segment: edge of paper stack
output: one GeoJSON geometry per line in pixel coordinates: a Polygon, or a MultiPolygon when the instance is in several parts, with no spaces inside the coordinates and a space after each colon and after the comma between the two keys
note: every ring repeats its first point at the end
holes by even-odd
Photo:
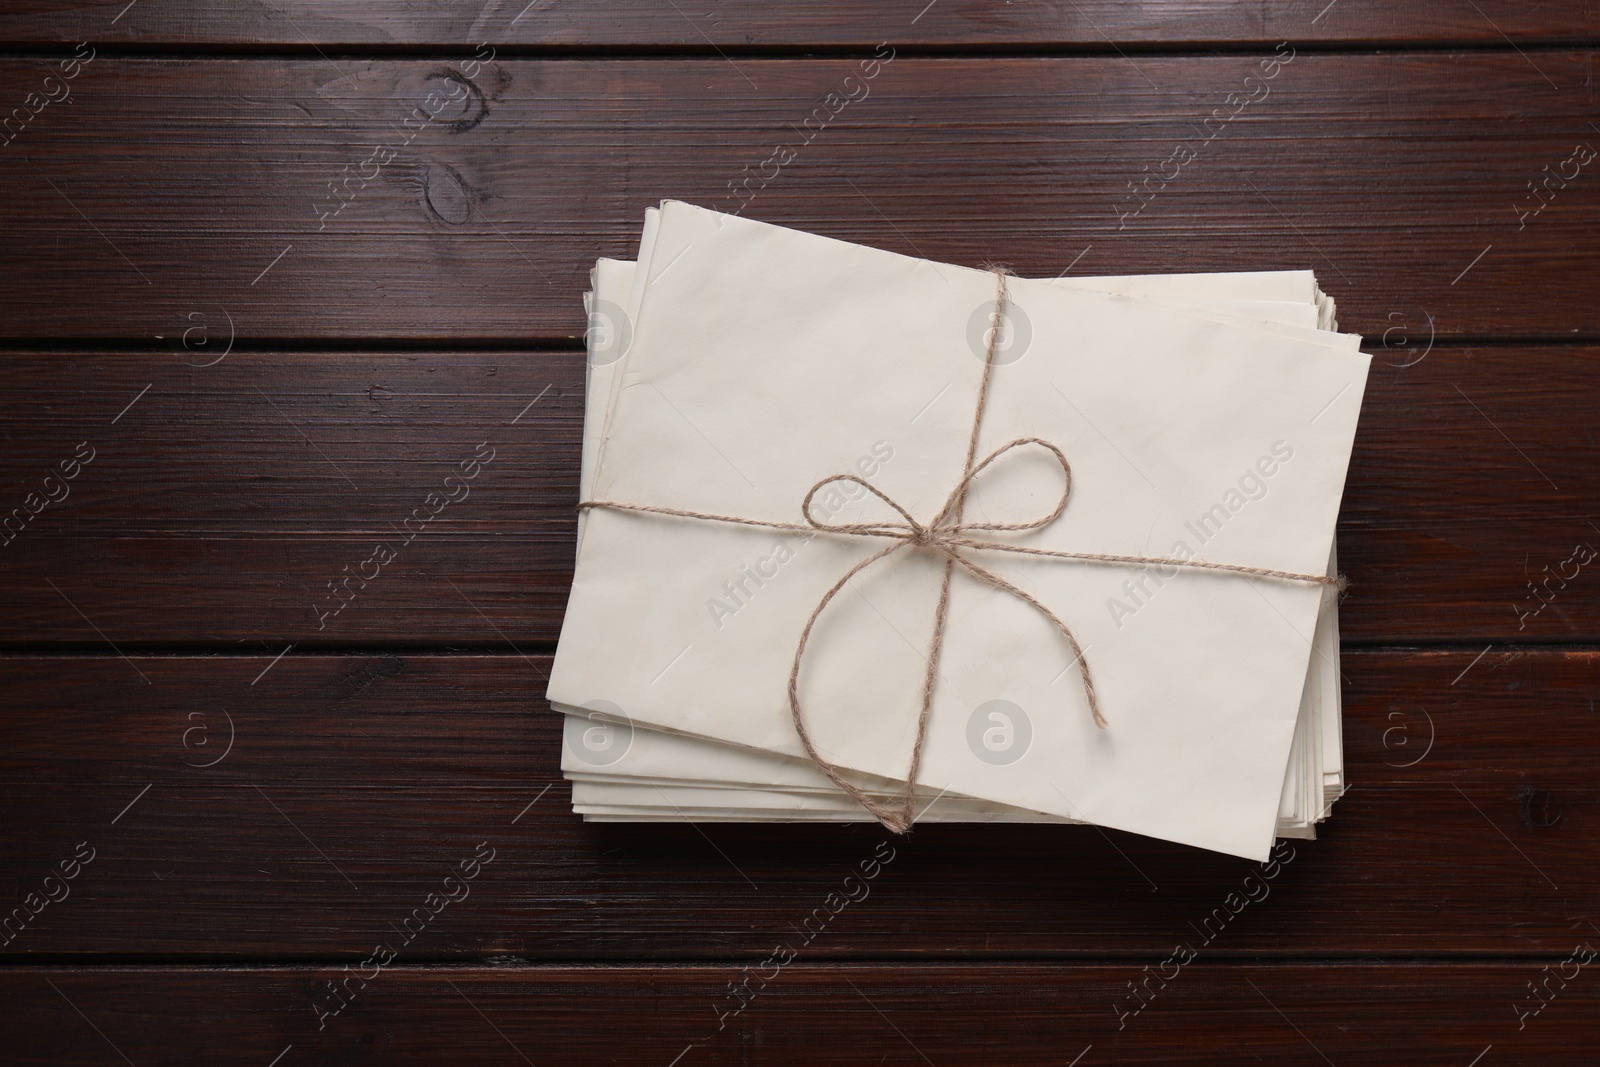
{"type": "MultiPolygon", "coordinates": [[[[834,787],[814,766],[803,760],[640,726],[615,708],[552,705],[565,716],[562,771],[571,784],[573,810],[593,822],[871,822],[873,816],[834,787]]],[[[1346,788],[1342,748],[1337,595],[1324,596],[1281,794],[1276,830],[1277,836],[1310,839],[1346,788]]],[[[1319,290],[1311,270],[1058,278],[1059,286],[1133,295],[1256,324],[1306,328],[1337,334],[1334,301],[1319,290]]],[[[584,307],[589,314],[586,405],[582,449],[581,495],[590,497],[614,400],[626,367],[628,324],[639,307],[645,277],[663,268],[650,266],[660,209],[648,211],[637,263],[601,258],[594,267],[584,307]]],[[[937,796],[918,796],[918,822],[1080,822],[948,792],[937,796]]],[[[888,800],[899,793],[901,782],[864,778],[866,788],[888,800]]],[[[1337,558],[1329,558],[1327,574],[1337,575],[1337,558]]],[[[1349,336],[1353,351],[1360,338],[1349,336]]]]}

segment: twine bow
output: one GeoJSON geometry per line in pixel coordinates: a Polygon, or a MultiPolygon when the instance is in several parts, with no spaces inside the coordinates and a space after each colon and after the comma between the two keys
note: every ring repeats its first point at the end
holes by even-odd
{"type": "Polygon", "coordinates": [[[788,697],[793,723],[803,748],[819,770],[893,832],[905,833],[914,821],[915,786],[930,715],[948,609],[951,578],[957,565],[986,585],[1009,593],[1038,610],[1067,641],[1079,670],[1088,707],[1097,727],[1106,728],[1082,647],[1066,623],[1035,597],[969,558],[967,551],[990,551],[1086,562],[1208,570],[1318,585],[1340,585],[1343,580],[1322,575],[1178,558],[1050,550],[969,536],[976,531],[1028,531],[1047,527],[1064,513],[1071,491],[1072,471],[1065,454],[1056,445],[1037,437],[1017,437],[975,463],[978,437],[998,345],[999,328],[1007,296],[1007,271],[996,267],[997,293],[991,328],[987,333],[984,367],[962,475],[934,518],[924,523],[864,478],[848,473],[829,476],[812,485],[800,506],[804,524],[760,520],[664,507],[603,500],[581,501],[579,510],[597,508],[648,513],[758,527],[849,536],[888,538],[893,542],[852,566],[827,590],[809,616],[797,642],[788,683],[788,697]],[[811,632],[824,610],[855,576],[909,546],[935,552],[945,559],[922,690],[918,725],[899,806],[890,808],[850,782],[818,750],[806,725],[798,690],[801,668],[811,632]],[[1007,452],[1030,445],[1046,449],[1060,465],[1065,479],[1059,500],[1047,516],[1018,523],[966,522],[962,517],[966,496],[978,475],[1007,452]],[[856,483],[892,509],[902,521],[830,524],[811,515],[812,500],[826,487],[840,481],[856,483]]]}

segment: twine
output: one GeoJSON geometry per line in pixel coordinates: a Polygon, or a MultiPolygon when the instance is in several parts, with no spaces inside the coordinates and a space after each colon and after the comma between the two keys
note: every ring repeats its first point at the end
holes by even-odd
{"type": "Polygon", "coordinates": [[[1038,610],[1066,640],[1078,667],[1090,713],[1097,727],[1106,728],[1084,651],[1068,625],[1033,596],[968,558],[966,551],[990,551],[1094,563],[1170,567],[1214,571],[1310,584],[1343,586],[1342,580],[1324,575],[1166,557],[1050,550],[967,536],[972,531],[1024,531],[1044,528],[1062,515],[1070,495],[1072,476],[1068,459],[1056,445],[1036,437],[1017,437],[975,463],[978,438],[995,361],[1000,323],[1007,297],[1007,270],[992,267],[997,280],[995,311],[987,338],[984,365],[962,476],[934,518],[924,524],[871,483],[853,474],[834,474],[813,484],[800,506],[805,523],[776,522],[666,507],[605,500],[584,500],[578,510],[601,508],[781,530],[885,538],[894,542],[851,567],[827,590],[809,616],[797,642],[787,686],[792,721],[805,752],[827,778],[897,834],[912,827],[916,783],[930,715],[948,609],[951,578],[957,564],[985,585],[1009,593],[1038,610]],[[855,576],[907,547],[926,548],[946,558],[926,661],[916,735],[898,809],[885,805],[848,781],[817,749],[805,722],[798,690],[801,667],[812,629],[827,606],[855,576]],[[962,516],[966,496],[977,476],[1008,451],[1031,445],[1045,449],[1062,467],[1064,483],[1060,498],[1048,514],[1032,521],[1015,523],[964,522],[962,516]],[[900,521],[865,523],[831,523],[813,518],[810,509],[816,494],[828,486],[840,481],[856,483],[900,515],[900,521]]]}

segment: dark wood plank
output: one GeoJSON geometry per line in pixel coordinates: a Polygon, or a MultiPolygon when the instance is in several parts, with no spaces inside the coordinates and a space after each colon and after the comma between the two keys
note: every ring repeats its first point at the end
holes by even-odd
{"type": "MultiPolygon", "coordinates": [[[[108,639],[125,648],[180,644],[258,650],[360,644],[493,646],[556,639],[570,581],[582,408],[582,356],[579,352],[407,353],[232,353],[216,364],[197,333],[173,354],[16,354],[0,364],[0,504],[0,642],[81,645],[108,639]],[[459,496],[418,534],[403,524],[435,493],[459,496]],[[444,482],[486,444],[496,457],[470,482],[444,482]],[[59,476],[82,444],[94,458],[63,486],[59,476]],[[363,586],[377,565],[363,566],[380,543],[396,558],[363,586]]],[[[1600,396],[1600,351],[1593,346],[1393,347],[1376,352],[1340,529],[1342,565],[1353,583],[1340,611],[1344,637],[1355,642],[1600,640],[1600,579],[1572,559],[1576,545],[1599,546],[1600,450],[1592,427],[1595,396],[1600,396]]]]}
{"type": "Polygon", "coordinates": [[[542,702],[546,659],[503,656],[132,657],[9,658],[0,735],[0,868],[6,908],[16,907],[84,843],[96,852],[59,903],[48,904],[0,949],[9,959],[323,959],[367,951],[484,845],[495,855],[469,892],[407,947],[407,960],[718,958],[764,952],[874,855],[886,860],[865,899],[848,907],[807,950],[808,958],[1098,957],[1166,952],[1177,939],[1213,934],[1206,955],[1277,958],[1561,953],[1594,914],[1600,853],[1600,790],[1590,769],[1600,753],[1600,652],[1491,652],[1353,653],[1344,661],[1349,792],[1316,842],[1295,842],[1270,880],[1258,865],[1122,834],[1075,827],[928,825],[893,843],[879,826],[714,826],[585,824],[573,814],[559,774],[559,721],[542,702]],[[1257,897],[1220,927],[1207,921],[1241,891],[1257,897]]]}
{"type": "Polygon", "coordinates": [[[1378,336],[1406,319],[1431,319],[1442,336],[1600,337],[1595,231],[1600,215],[1594,180],[1552,178],[1549,207],[1519,222],[1530,184],[1574,167],[1575,145],[1596,142],[1588,52],[1299,55],[1269,82],[1250,81],[1270,52],[1196,58],[894,59],[860,82],[861,60],[497,60],[487,63],[345,59],[272,62],[96,59],[54,90],[42,59],[0,63],[0,100],[71,91],[71,103],[45,104],[5,147],[12,181],[1,214],[0,275],[10,337],[147,338],[180,332],[194,311],[227,312],[245,338],[573,339],[583,329],[578,297],[596,255],[631,256],[643,208],[666,196],[732,209],[753,189],[745,214],[937,259],[974,264],[999,257],[1023,274],[1095,273],[1313,266],[1340,301],[1345,326],[1378,336]],[[1141,210],[1129,184],[1160,173],[1183,145],[1195,155],[1141,210]],[[804,125],[816,106],[843,90],[860,97],[813,126],[804,125]],[[774,146],[793,144],[798,156],[760,188],[774,146]]]}
{"type": "Polygon", "coordinates": [[[351,643],[375,640],[492,645],[554,638],[570,587],[583,398],[583,355],[577,352],[266,354],[234,353],[207,367],[220,348],[202,349],[195,334],[193,349],[158,355],[10,356],[0,362],[4,486],[10,507],[0,517],[0,601],[6,605],[0,641],[38,640],[214,643],[277,651],[292,642],[351,643]],[[63,486],[61,464],[81,452],[93,459],[63,486]]]}
{"type": "Polygon", "coordinates": [[[1508,37],[1520,42],[1592,40],[1600,31],[1594,8],[1571,0],[1530,5],[1500,0],[1388,3],[1371,0],[1346,0],[1331,7],[1323,0],[1264,6],[1236,0],[1211,4],[1185,0],[1133,5],[1097,0],[1060,6],[1036,0],[997,4],[973,0],[908,0],[863,6],[832,0],[804,0],[778,8],[755,0],[677,5],[660,0],[533,4],[523,0],[382,1],[355,6],[322,0],[216,5],[195,0],[139,5],[126,12],[118,1],[66,7],[57,0],[25,0],[8,4],[0,23],[0,41],[37,42],[93,40],[122,43],[357,44],[642,45],[702,48],[797,45],[874,45],[882,41],[929,47],[1070,46],[1103,49],[1111,44],[1272,44],[1284,39],[1348,44],[1461,42],[1502,45],[1508,37]]]}
{"type": "Polygon", "coordinates": [[[1382,1064],[1391,1067],[1591,1064],[1600,1026],[1595,975],[1591,932],[1548,959],[1499,963],[1220,966],[1203,958],[1148,981],[1154,999],[1118,1028],[1117,1006],[1134,1002],[1128,985],[1160,972],[1164,956],[1105,965],[902,966],[777,965],[595,968],[574,966],[481,968],[350,967],[346,1005],[337,1015],[320,1015],[327,984],[347,978],[342,970],[137,968],[78,971],[38,968],[0,970],[0,1016],[9,1026],[8,1061],[18,1065],[130,1061],[268,1064],[400,1062],[411,1063],[739,1065],[790,1064],[1084,1065],[1382,1064]],[[1534,1002],[1526,983],[1546,980],[1551,1000],[1519,1030],[1513,1008],[1534,1002]],[[737,1015],[733,987],[748,980],[755,993],[737,1015]]]}

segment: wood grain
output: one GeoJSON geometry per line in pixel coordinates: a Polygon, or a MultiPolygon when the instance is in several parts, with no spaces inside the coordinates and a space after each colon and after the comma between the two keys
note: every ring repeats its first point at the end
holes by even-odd
{"type": "MultiPolygon", "coordinates": [[[[270,657],[11,657],[0,737],[0,807],[10,828],[0,843],[0,900],[13,907],[83,841],[98,853],[61,903],[51,904],[0,949],[6,959],[342,959],[383,937],[483,843],[497,855],[464,899],[407,948],[407,959],[674,960],[750,957],[800,921],[889,838],[879,826],[718,826],[585,824],[571,812],[559,769],[560,723],[542,701],[548,660],[505,656],[300,656],[270,657]]],[[[1275,881],[1206,947],[1208,957],[1442,957],[1560,952],[1594,912],[1600,797],[1590,768],[1600,753],[1600,652],[1356,652],[1344,658],[1347,760],[1352,787],[1317,842],[1296,842],[1275,881]]],[[[1260,866],[1196,850],[1082,827],[928,825],[884,847],[894,851],[871,890],[808,948],[808,957],[891,959],[1093,958],[1162,952],[1197,930],[1260,866]]]]}
{"type": "Polygon", "coordinates": [[[1557,971],[1575,945],[1549,961],[1442,964],[1215,965],[1203,958],[1186,966],[1137,1014],[1119,1026],[1115,1005],[1133,1002],[1127,985],[1157,971],[1160,959],[1093,965],[840,966],[795,962],[770,977],[741,1014],[718,1017],[736,1003],[728,989],[745,978],[738,966],[421,968],[396,965],[372,978],[338,1015],[320,1020],[315,998],[327,983],[346,977],[338,968],[120,968],[86,972],[39,968],[0,970],[10,1062],[21,1065],[103,1062],[199,1062],[253,1065],[317,1063],[676,1064],[680,1067],[789,1063],[855,1065],[863,1063],[1059,1067],[1069,1064],[1191,1065],[1377,1063],[1406,1067],[1467,1066],[1493,1046],[1481,1063],[1554,1067],[1588,1065],[1600,1033],[1600,999],[1591,966],[1578,972],[1520,1032],[1513,1006],[1531,1000],[1525,983],[1557,971]]]}
{"type": "Polygon", "coordinates": [[[1065,46],[1103,50],[1117,43],[1169,47],[1302,41],[1347,45],[1476,43],[1502,47],[1508,38],[1521,42],[1594,40],[1600,29],[1593,6],[1570,0],[1530,5],[1498,0],[1382,3],[1377,0],[1301,0],[1286,4],[1175,2],[1132,5],[1106,0],[1084,0],[1063,6],[1032,0],[997,5],[974,0],[904,0],[863,6],[832,0],[802,0],[778,8],[753,0],[720,0],[715,5],[675,4],[661,0],[528,4],[526,0],[384,0],[354,6],[331,0],[258,0],[216,6],[197,0],[138,5],[123,13],[127,0],[63,7],[57,0],[10,2],[0,20],[0,38],[18,42],[102,41],[135,44],[287,45],[458,45],[488,42],[503,46],[660,46],[697,49],[811,45],[869,47],[883,41],[928,47],[996,49],[1012,46],[1065,46]]]}
{"type": "MultiPolygon", "coordinates": [[[[235,352],[215,364],[196,336],[162,354],[17,353],[0,366],[0,504],[0,601],[0,642],[87,645],[216,647],[259,651],[362,644],[508,646],[556,639],[570,581],[582,408],[582,354],[574,351],[343,353],[235,352]],[[434,493],[458,495],[443,482],[485,442],[495,457],[435,519],[403,525],[434,493]],[[27,502],[82,444],[95,456],[67,486],[67,497],[32,515],[27,502]],[[362,569],[379,543],[398,556],[374,581],[327,588],[362,569]]],[[[1591,401],[1600,389],[1600,352],[1593,346],[1426,347],[1421,337],[1410,348],[1376,346],[1340,528],[1341,564],[1353,584],[1340,610],[1343,635],[1352,642],[1600,640],[1600,577],[1567,563],[1578,544],[1600,545],[1593,502],[1600,497],[1600,454],[1591,401]]]]}
{"type": "MultiPolygon", "coordinates": [[[[583,331],[579,295],[596,256],[631,256],[644,208],[667,196],[734,210],[733,183],[750,179],[747,215],[920,256],[969,264],[1000,257],[1023,275],[1313,267],[1340,303],[1344,326],[1374,336],[1431,322],[1437,335],[1600,339],[1594,228],[1600,223],[1600,185],[1578,172],[1537,216],[1517,216],[1530,188],[1596,138],[1588,52],[1302,55],[1265,82],[1252,80],[1271,51],[1230,56],[1048,59],[895,59],[860,83],[861,60],[502,60],[472,70],[460,62],[350,58],[276,62],[96,59],[71,82],[71,102],[46,106],[6,145],[12,181],[1,210],[0,279],[12,337],[170,338],[189,326],[192,313],[229,316],[241,338],[410,338],[452,342],[574,339],[583,331]],[[1196,155],[1138,213],[1129,183],[1162,173],[1181,144],[1196,155]],[[803,125],[829,93],[857,94],[824,124],[803,125]],[[797,148],[793,163],[763,167],[779,144],[797,148]]],[[[26,100],[47,74],[38,59],[0,63],[0,99],[26,100]]]]}

